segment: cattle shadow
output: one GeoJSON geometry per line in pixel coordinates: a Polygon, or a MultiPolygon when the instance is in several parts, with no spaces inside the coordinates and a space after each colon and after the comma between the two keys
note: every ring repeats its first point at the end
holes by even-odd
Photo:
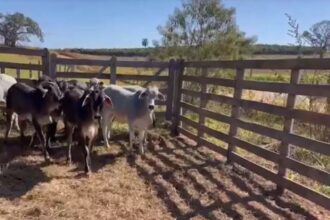
{"type": "Polygon", "coordinates": [[[244,175],[235,171],[236,168],[231,167],[212,157],[206,152],[195,146],[191,146],[183,142],[178,138],[167,140],[161,138],[158,144],[158,148],[150,149],[148,153],[138,158],[136,156],[127,157],[128,164],[137,169],[138,173],[145,181],[148,185],[152,184],[158,195],[164,202],[168,209],[175,218],[180,219],[189,219],[194,217],[201,216],[207,219],[222,219],[226,218],[241,219],[249,218],[246,213],[257,219],[272,219],[280,217],[286,219],[295,219],[297,216],[308,219],[318,219],[312,214],[293,203],[285,201],[279,197],[273,197],[267,196],[267,189],[253,180],[249,179],[244,175]]]}
{"type": "Polygon", "coordinates": [[[45,164],[41,163],[27,163],[23,161],[13,161],[0,175],[0,198],[4,198],[12,200],[20,197],[24,195],[31,190],[37,185],[44,182],[49,182],[50,178],[43,172],[41,168],[45,164]]]}

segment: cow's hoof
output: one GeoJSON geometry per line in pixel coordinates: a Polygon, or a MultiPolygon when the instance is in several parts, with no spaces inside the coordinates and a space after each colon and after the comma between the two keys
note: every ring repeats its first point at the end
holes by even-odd
{"type": "Polygon", "coordinates": [[[110,149],[110,144],[106,144],[105,147],[108,149],[110,149]]]}

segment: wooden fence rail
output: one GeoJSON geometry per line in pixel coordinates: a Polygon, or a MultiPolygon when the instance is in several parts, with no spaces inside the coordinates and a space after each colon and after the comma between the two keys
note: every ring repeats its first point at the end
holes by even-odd
{"type": "Polygon", "coordinates": [[[125,61],[117,60],[115,56],[108,60],[72,59],[59,58],[45,49],[38,50],[15,48],[0,47],[0,53],[15,54],[40,57],[41,63],[37,64],[26,63],[0,62],[0,71],[4,73],[6,68],[17,69],[17,77],[21,76],[21,69],[30,71],[29,77],[32,77],[31,71],[37,71],[55,78],[83,78],[87,79],[95,77],[108,81],[112,84],[131,80],[136,81],[147,81],[146,86],[151,82],[162,82],[168,86],[160,90],[166,94],[167,100],[158,104],[165,106],[167,111],[157,113],[157,116],[163,116],[172,122],[171,130],[174,135],[182,134],[196,141],[199,146],[205,146],[226,157],[229,162],[238,164],[277,184],[279,192],[287,189],[318,204],[330,210],[330,198],[325,195],[291,180],[287,176],[287,170],[289,169],[322,184],[330,186],[330,173],[290,158],[289,146],[293,145],[304,148],[310,151],[330,156],[330,143],[304,137],[293,133],[292,128],[295,120],[322,125],[330,127],[330,115],[298,109],[294,108],[297,95],[310,96],[330,97],[330,85],[316,85],[300,84],[300,70],[307,69],[330,70],[330,59],[301,59],[267,60],[212,61],[198,61],[170,60],[169,62],[141,61],[125,61]],[[291,70],[291,78],[290,83],[263,82],[244,80],[244,70],[249,69],[284,69],[291,70]],[[283,129],[275,129],[243,120],[240,116],[241,109],[251,109],[276,115],[285,119],[283,129]],[[285,107],[243,99],[242,94],[244,90],[253,90],[288,94],[285,107]],[[240,138],[237,134],[238,129],[242,129],[275,139],[280,143],[279,153],[269,150],[240,138]],[[241,148],[275,164],[279,167],[276,173],[249,160],[235,151],[236,147],[241,148]],[[214,68],[227,69],[234,69],[237,76],[233,79],[207,77],[207,71],[214,68]],[[119,74],[117,69],[122,67],[135,68],[158,68],[154,75],[143,74],[139,75],[127,74],[119,74]],[[230,115],[223,115],[206,108],[209,101],[226,104],[232,106],[230,115]],[[206,117],[229,125],[229,132],[225,133],[208,127],[205,122],[206,117]],[[234,91],[232,97],[223,95],[209,93],[207,89],[209,85],[228,87],[234,91]],[[67,72],[63,71],[62,65],[69,67],[80,66],[98,66],[102,68],[98,73],[88,72],[79,72],[76,68],[72,68],[67,72]],[[199,68],[203,71],[201,76],[185,75],[185,68],[199,68]],[[184,82],[191,82],[200,84],[200,91],[192,91],[183,87],[184,82]],[[185,102],[182,96],[189,96],[201,100],[198,106],[185,102]],[[198,115],[198,120],[194,121],[183,115],[183,109],[191,111],[198,115]],[[216,138],[227,144],[227,149],[209,141],[206,135],[216,138]],[[185,126],[193,127],[196,133],[190,131],[185,126]],[[163,71],[168,71],[167,75],[159,75],[163,71]],[[103,72],[106,68],[110,69],[110,73],[103,72]]]}

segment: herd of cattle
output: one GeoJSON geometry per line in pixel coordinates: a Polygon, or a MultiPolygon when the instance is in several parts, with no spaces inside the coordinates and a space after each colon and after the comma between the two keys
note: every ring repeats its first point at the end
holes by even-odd
{"type": "Polygon", "coordinates": [[[128,123],[129,129],[129,143],[131,150],[135,137],[135,132],[137,132],[140,153],[143,155],[146,136],[146,131],[154,124],[155,118],[154,109],[156,100],[164,100],[164,95],[155,87],[142,88],[138,86],[128,87],[123,87],[115,85],[104,86],[101,81],[96,78],[92,78],[88,83],[82,83],[76,80],[55,80],[45,75],[39,79],[33,81],[32,85],[28,85],[24,83],[17,82],[15,78],[5,74],[0,74],[0,102],[6,103],[6,130],[4,140],[5,145],[14,125],[20,133],[21,141],[23,144],[25,139],[24,134],[28,123],[32,123],[35,131],[31,138],[29,146],[33,146],[35,138],[39,138],[41,143],[45,160],[49,161],[50,143],[55,140],[58,120],[63,120],[65,127],[68,149],[67,159],[71,164],[71,146],[75,137],[78,145],[84,152],[85,172],[90,174],[91,170],[91,162],[90,155],[100,125],[102,129],[103,141],[108,148],[111,129],[111,125],[114,120],[128,123]]]}

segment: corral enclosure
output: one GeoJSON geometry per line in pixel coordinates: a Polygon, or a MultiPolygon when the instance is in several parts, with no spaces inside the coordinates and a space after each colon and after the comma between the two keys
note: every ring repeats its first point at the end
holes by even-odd
{"type": "MultiPolygon", "coordinates": [[[[167,97],[166,102],[161,102],[157,117],[162,117],[171,123],[171,133],[177,135],[184,135],[195,142],[187,146],[187,154],[193,150],[196,154],[200,154],[200,149],[208,148],[214,154],[226,159],[230,164],[237,164],[277,185],[277,193],[287,189],[329,210],[330,206],[329,189],[330,182],[329,165],[321,161],[329,161],[330,145],[324,137],[320,138],[315,132],[305,132],[311,128],[329,135],[330,115],[319,107],[315,109],[302,107],[301,103],[306,97],[309,103],[315,97],[322,97],[325,101],[330,95],[330,84],[313,84],[306,79],[317,71],[321,74],[329,74],[330,66],[330,59],[293,59],[271,60],[207,61],[196,61],[171,60],[167,62],[149,61],[124,61],[118,60],[114,57],[108,60],[101,59],[67,58],[54,53],[50,54],[48,50],[35,50],[4,48],[0,48],[0,53],[7,54],[19,54],[27,56],[35,56],[36,60],[16,63],[14,59],[10,59],[0,62],[1,72],[7,72],[10,68],[10,74],[16,74],[17,78],[23,81],[38,77],[41,73],[49,75],[54,78],[61,78],[65,79],[78,78],[82,80],[87,80],[92,77],[97,77],[111,84],[138,84],[143,86],[158,85],[167,97]],[[264,71],[271,76],[270,70],[276,72],[275,77],[261,77],[260,72],[264,71]],[[314,163],[304,158],[307,153],[320,163],[314,163]],[[278,98],[268,98],[274,95],[278,98]],[[280,78],[280,82],[273,80],[280,78]]],[[[147,166],[156,163],[153,157],[147,166]]],[[[211,167],[216,165],[213,160],[211,167]]],[[[170,152],[176,149],[170,148],[170,152]]]]}

